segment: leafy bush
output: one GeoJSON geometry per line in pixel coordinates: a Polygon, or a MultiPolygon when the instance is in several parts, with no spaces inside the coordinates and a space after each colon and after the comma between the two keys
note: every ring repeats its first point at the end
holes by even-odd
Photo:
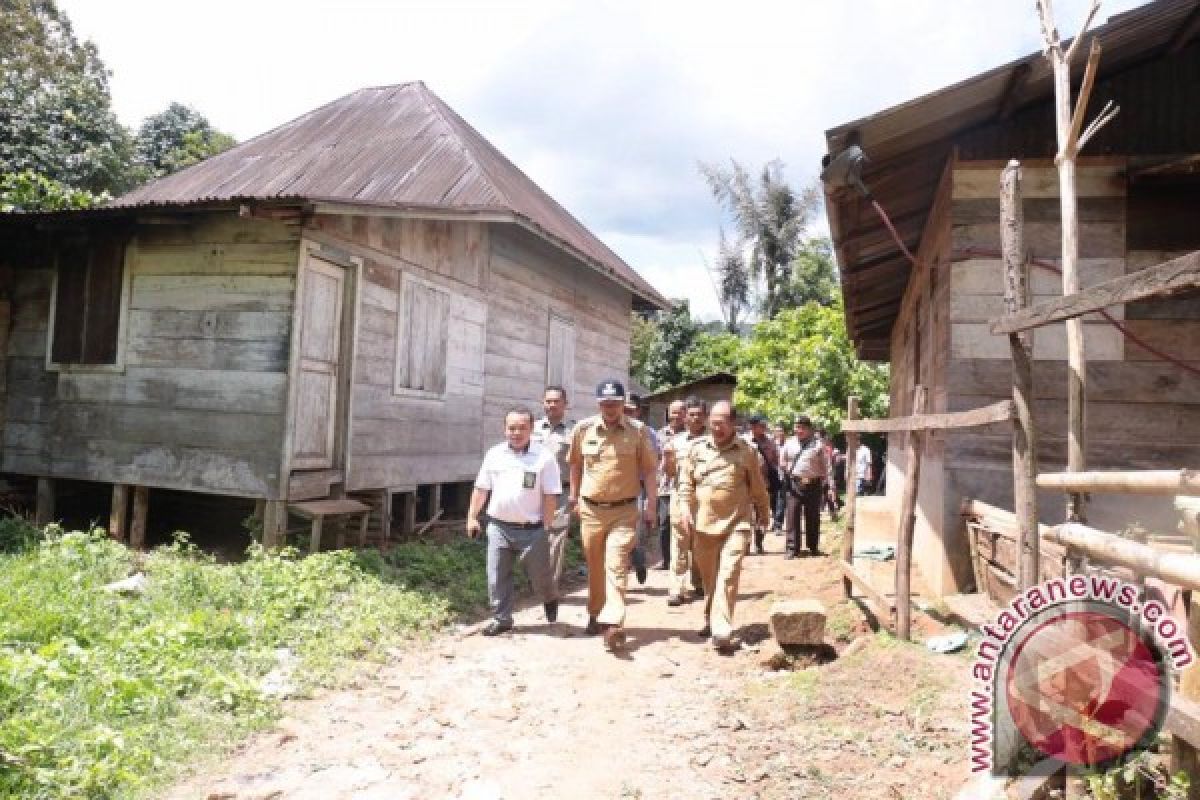
{"type": "Polygon", "coordinates": [[[224,747],[276,717],[279,701],[263,692],[262,678],[279,666],[282,647],[300,658],[293,674],[285,678],[298,687],[340,684],[405,637],[424,635],[450,620],[455,606],[476,598],[476,580],[457,581],[458,574],[472,574],[465,550],[409,547],[415,556],[390,565],[376,555],[330,552],[299,559],[294,551],[267,553],[254,546],[244,564],[219,565],[181,538],[173,546],[145,555],[132,553],[100,532],[51,532],[43,542],[24,552],[0,556],[0,701],[0,798],[133,798],[170,779],[176,764],[189,762],[202,742],[211,750],[224,747]],[[149,579],[144,593],[125,597],[102,588],[140,568],[149,579]],[[440,594],[440,583],[453,582],[448,599],[440,594]]]}
{"type": "Polygon", "coordinates": [[[40,537],[40,531],[28,520],[19,516],[0,517],[0,553],[11,553],[24,551],[34,546],[40,537]]]}

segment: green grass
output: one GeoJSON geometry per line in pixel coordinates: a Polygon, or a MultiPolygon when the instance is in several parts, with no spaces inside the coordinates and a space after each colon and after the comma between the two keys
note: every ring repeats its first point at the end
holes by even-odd
{"type": "MultiPolygon", "coordinates": [[[[141,556],[108,539],[102,531],[66,533],[49,528],[45,540],[0,556],[0,798],[135,798],[161,786],[198,752],[217,752],[276,719],[281,702],[260,690],[263,676],[279,665],[283,647],[297,659],[290,680],[300,690],[343,683],[362,673],[363,665],[383,660],[389,647],[429,633],[486,603],[482,545],[461,540],[448,544],[407,543],[387,553],[337,551],[299,559],[294,551],[267,554],[255,547],[243,563],[222,566],[189,545],[184,536],[172,546],[141,556]],[[140,569],[149,577],[148,589],[140,596],[116,596],[100,587],[140,569]]],[[[7,539],[20,542],[20,532],[8,532],[7,539]]]]}

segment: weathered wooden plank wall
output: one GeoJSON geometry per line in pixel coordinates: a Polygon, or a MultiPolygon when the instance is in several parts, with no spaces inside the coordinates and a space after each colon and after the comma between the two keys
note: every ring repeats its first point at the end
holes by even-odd
{"type": "MultiPolygon", "coordinates": [[[[1097,469],[1145,469],[1200,465],[1200,377],[1162,361],[1130,341],[1095,313],[1085,317],[1088,393],[1087,409],[1088,465],[1097,469]]],[[[1081,216],[1081,281],[1086,287],[1200,247],[1200,233],[1193,224],[1200,202],[1176,192],[1164,207],[1160,188],[1127,183],[1124,159],[1102,158],[1080,163],[1078,191],[1081,216]]],[[[998,259],[973,258],[956,262],[953,269],[951,358],[947,374],[948,410],[964,410],[1011,396],[1011,373],[1005,337],[990,335],[983,320],[1002,313],[1002,264],[998,259]]],[[[1011,439],[1007,426],[994,426],[949,439],[947,455],[948,505],[967,495],[1006,508],[1012,504],[1011,439]]],[[[1064,329],[1058,324],[1034,331],[1035,422],[1039,433],[1039,463],[1043,472],[1066,468],[1066,386],[1064,329]]],[[[1200,300],[1192,296],[1161,303],[1145,302],[1107,310],[1150,344],[1200,366],[1200,300]]],[[[993,163],[959,163],[955,173],[953,216],[955,248],[999,248],[998,208],[992,209],[1001,167],[993,163]],[[983,221],[995,209],[997,224],[983,221]]],[[[1057,260],[1058,208],[1054,166],[1040,162],[1024,166],[1025,211],[1032,257],[1057,260]]],[[[1096,495],[1088,509],[1092,523],[1117,530],[1134,521],[1153,529],[1172,530],[1176,522],[1169,501],[1096,495]]],[[[1035,298],[1061,295],[1060,276],[1033,266],[1030,279],[1035,298]]],[[[1042,490],[1038,495],[1040,521],[1050,524],[1062,521],[1063,496],[1042,490]]]]}
{"type": "Polygon", "coordinates": [[[12,422],[4,430],[2,469],[9,472],[251,496],[278,494],[290,318],[298,250],[298,231],[280,223],[242,219],[230,213],[180,217],[180,224],[138,226],[125,258],[131,277],[122,371],[46,370],[45,358],[53,274],[52,268],[23,268],[14,272],[12,337],[8,343],[6,414],[12,422]]]}

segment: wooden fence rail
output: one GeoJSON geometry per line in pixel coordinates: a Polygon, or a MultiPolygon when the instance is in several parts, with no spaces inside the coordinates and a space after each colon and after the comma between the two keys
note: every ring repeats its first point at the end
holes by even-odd
{"type": "Polygon", "coordinates": [[[1165,551],[1078,523],[1066,523],[1048,528],[1043,534],[1046,539],[1083,553],[1099,562],[1129,568],[1141,575],[1152,577],[1191,590],[1200,589],[1200,555],[1165,551]]]}
{"type": "Polygon", "coordinates": [[[881,433],[952,429],[979,426],[1012,420],[1014,414],[1013,401],[1005,400],[987,406],[966,411],[916,415],[883,419],[845,420],[842,426],[843,431],[858,433],[881,433]]]}
{"type": "Polygon", "coordinates": [[[1014,333],[1081,316],[1110,306],[1155,297],[1160,297],[1200,287],[1200,250],[1129,275],[1118,277],[1075,293],[1043,302],[1018,312],[995,318],[990,321],[990,329],[993,334],[1014,333]]]}

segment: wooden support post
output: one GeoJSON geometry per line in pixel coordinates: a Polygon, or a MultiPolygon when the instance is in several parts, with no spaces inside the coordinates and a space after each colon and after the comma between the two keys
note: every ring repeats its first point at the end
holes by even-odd
{"type": "MultiPolygon", "coordinates": [[[[853,561],[855,530],[855,514],[857,494],[857,463],[858,435],[853,432],[846,432],[846,477],[845,524],[842,546],[842,562],[852,565],[853,561]]],[[[856,420],[859,415],[859,398],[852,396],[848,398],[847,420],[856,420]]],[[[843,576],[844,598],[851,599],[853,590],[853,581],[849,576],[843,576]]]]}
{"type": "Polygon", "coordinates": [[[417,507],[417,502],[418,496],[415,490],[403,493],[402,498],[402,506],[400,532],[402,537],[407,537],[412,536],[416,529],[417,507]]]}
{"type": "Polygon", "coordinates": [[[140,550],[145,548],[149,493],[148,487],[135,485],[133,495],[133,506],[132,521],[129,539],[129,546],[134,549],[140,550]]]}
{"type": "Polygon", "coordinates": [[[390,489],[382,490],[380,513],[381,539],[384,544],[388,543],[390,539],[393,513],[393,496],[390,489]]]}
{"type": "Polygon", "coordinates": [[[430,486],[429,503],[429,519],[435,518],[442,509],[442,484],[434,484],[430,486]]]}
{"type": "Polygon", "coordinates": [[[370,511],[366,511],[361,514],[359,520],[358,536],[357,543],[360,548],[365,547],[367,543],[367,538],[370,515],[370,511]]]}
{"type": "Polygon", "coordinates": [[[262,541],[263,547],[268,550],[280,547],[284,542],[288,516],[286,501],[280,500],[265,500],[264,507],[262,541]]]}
{"type": "MultiPolygon", "coordinates": [[[[897,613],[897,636],[902,639],[909,640],[911,625],[911,565],[920,475],[920,464],[924,447],[924,432],[914,429],[908,433],[908,448],[906,469],[899,520],[897,559],[895,582],[895,598],[897,613]]],[[[926,388],[918,384],[914,389],[913,415],[924,414],[926,402],[926,388]]]]}
{"type": "MultiPolygon", "coordinates": [[[[1200,750],[1180,736],[1174,735],[1171,744],[1171,773],[1182,771],[1193,777],[1188,796],[1189,800],[1200,800],[1200,750]]],[[[1193,652],[1200,652],[1200,591],[1191,591],[1187,611],[1187,636],[1193,652]]],[[[1190,701],[1200,701],[1200,662],[1196,662],[1182,670],[1180,678],[1178,696],[1190,701]]],[[[1200,501],[1193,506],[1190,501],[1177,501],[1176,506],[1182,510],[1185,518],[1183,529],[1190,536],[1194,550],[1200,552],[1200,501]]]]}
{"type": "Polygon", "coordinates": [[[110,536],[116,540],[124,542],[128,539],[129,533],[127,524],[129,505],[129,484],[114,484],[113,487],[110,513],[109,532],[110,536]]]}
{"type": "Polygon", "coordinates": [[[38,528],[43,528],[55,521],[56,516],[55,501],[55,491],[54,480],[49,478],[38,478],[36,485],[35,524],[38,528]]]}
{"type": "MultiPolygon", "coordinates": [[[[1013,473],[1014,507],[1018,528],[1017,587],[1023,591],[1038,582],[1040,575],[1038,516],[1036,501],[1037,441],[1032,412],[1033,396],[1032,333],[1009,333],[1010,352],[1013,366],[1013,473]]],[[[1005,267],[1005,314],[1014,314],[1028,307],[1030,293],[1019,163],[1014,160],[1008,163],[1001,176],[1001,230],[1002,250],[1005,267]]]]}
{"type": "Polygon", "coordinates": [[[320,552],[320,546],[322,533],[323,517],[319,514],[312,517],[311,525],[310,548],[310,552],[314,554],[320,552]]]}

